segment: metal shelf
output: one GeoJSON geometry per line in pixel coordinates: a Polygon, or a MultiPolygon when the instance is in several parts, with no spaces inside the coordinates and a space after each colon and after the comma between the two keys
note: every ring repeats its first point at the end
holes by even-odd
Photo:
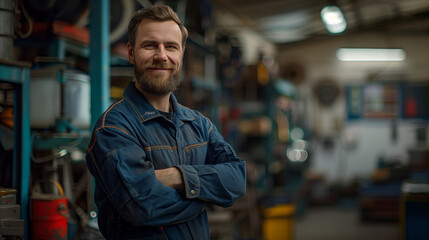
{"type": "Polygon", "coordinates": [[[19,62],[0,59],[0,81],[11,83],[13,85],[14,97],[14,126],[13,130],[14,134],[13,163],[13,172],[12,187],[18,190],[18,197],[21,208],[20,214],[25,224],[25,238],[27,239],[28,235],[29,209],[29,194],[30,172],[30,153],[31,149],[30,126],[30,102],[29,98],[30,94],[30,64],[25,62],[19,62]]]}

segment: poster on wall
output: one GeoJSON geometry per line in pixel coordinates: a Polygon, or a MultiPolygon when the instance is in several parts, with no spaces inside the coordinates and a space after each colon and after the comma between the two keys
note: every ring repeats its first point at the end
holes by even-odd
{"type": "Polygon", "coordinates": [[[394,118],[398,117],[399,113],[399,105],[398,107],[399,99],[399,95],[398,86],[393,84],[370,84],[363,87],[363,117],[366,118],[380,119],[387,118],[394,118]]]}
{"type": "Polygon", "coordinates": [[[362,110],[362,100],[363,96],[362,91],[363,86],[354,85],[356,86],[347,86],[346,89],[347,109],[347,116],[348,120],[359,119],[361,118],[362,110]]]}
{"type": "Polygon", "coordinates": [[[429,84],[394,83],[372,83],[370,84],[346,86],[347,104],[347,120],[372,119],[388,119],[397,118],[407,120],[429,120],[429,84]]]}
{"type": "Polygon", "coordinates": [[[405,119],[420,119],[429,120],[429,84],[412,84],[414,85],[408,84],[410,85],[405,85],[402,89],[403,102],[401,112],[402,117],[405,119]]]}

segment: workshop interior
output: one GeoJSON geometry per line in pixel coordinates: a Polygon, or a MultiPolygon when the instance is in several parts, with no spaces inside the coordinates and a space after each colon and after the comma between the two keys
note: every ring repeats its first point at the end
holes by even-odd
{"type": "Polygon", "coordinates": [[[0,239],[57,239],[80,240],[103,239],[97,224],[97,208],[93,201],[94,181],[86,165],[85,156],[95,121],[111,104],[120,99],[127,84],[134,79],[134,71],[127,54],[128,21],[136,11],[157,4],[166,4],[175,10],[189,32],[183,63],[181,83],[175,94],[181,104],[196,110],[208,117],[247,165],[247,184],[246,195],[229,208],[207,207],[211,240],[326,240],[347,239],[408,240],[427,239],[429,230],[429,0],[106,0],[0,0],[0,239]]]}

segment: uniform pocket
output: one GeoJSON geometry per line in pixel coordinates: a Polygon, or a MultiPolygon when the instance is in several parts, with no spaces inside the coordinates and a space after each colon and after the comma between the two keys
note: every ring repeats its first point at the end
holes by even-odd
{"type": "Polygon", "coordinates": [[[204,164],[206,158],[207,152],[207,142],[202,142],[204,143],[198,143],[190,145],[186,147],[185,146],[185,151],[187,158],[188,162],[184,164],[196,164],[194,165],[204,164]]]}

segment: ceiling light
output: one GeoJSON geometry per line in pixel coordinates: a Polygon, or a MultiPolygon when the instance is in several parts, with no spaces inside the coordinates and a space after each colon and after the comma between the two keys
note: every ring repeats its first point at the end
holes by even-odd
{"type": "Polygon", "coordinates": [[[402,49],[393,49],[371,48],[339,48],[336,52],[336,57],[341,61],[403,61],[406,57],[406,52],[402,49]]]}
{"type": "Polygon", "coordinates": [[[321,16],[322,20],[325,25],[327,30],[331,33],[335,33],[334,34],[343,32],[346,28],[347,27],[347,23],[345,18],[340,8],[336,6],[325,6],[321,11],[321,16]]]}

